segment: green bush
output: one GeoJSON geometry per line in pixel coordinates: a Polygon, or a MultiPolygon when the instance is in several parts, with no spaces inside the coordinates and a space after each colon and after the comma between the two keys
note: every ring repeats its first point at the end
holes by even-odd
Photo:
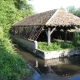
{"type": "Polygon", "coordinates": [[[67,48],[74,48],[73,44],[70,42],[62,42],[58,43],[62,46],[60,47],[64,49],[67,48]]]}
{"type": "Polygon", "coordinates": [[[27,66],[26,62],[18,55],[14,52],[11,44],[9,39],[3,36],[3,32],[1,26],[0,29],[0,80],[21,80],[19,79],[25,76],[28,76],[30,73],[30,71],[28,67],[27,66]]]}
{"type": "Polygon", "coordinates": [[[42,50],[47,51],[60,50],[61,49],[59,43],[58,45],[55,41],[55,43],[51,43],[48,47],[47,42],[38,42],[38,48],[42,50]]]}
{"type": "Polygon", "coordinates": [[[73,35],[72,43],[75,47],[79,47],[80,45],[80,36],[78,32],[74,32],[73,35]]]}

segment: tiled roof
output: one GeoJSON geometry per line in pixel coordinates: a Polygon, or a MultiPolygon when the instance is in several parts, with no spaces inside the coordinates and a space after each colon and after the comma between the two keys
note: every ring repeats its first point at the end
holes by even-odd
{"type": "Polygon", "coordinates": [[[53,26],[69,26],[76,25],[80,25],[80,18],[63,10],[59,9],[53,9],[55,10],[48,11],[41,13],[36,14],[26,17],[20,21],[12,25],[13,26],[31,26],[29,25],[35,26],[40,25],[53,26]]]}

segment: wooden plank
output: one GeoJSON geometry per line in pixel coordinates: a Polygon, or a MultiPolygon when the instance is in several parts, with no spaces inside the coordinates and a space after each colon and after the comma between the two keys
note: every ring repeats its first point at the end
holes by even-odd
{"type": "Polygon", "coordinates": [[[34,26],[31,33],[29,37],[29,39],[33,39],[37,31],[37,28],[39,28],[34,26]]]}
{"type": "Polygon", "coordinates": [[[34,33],[34,34],[31,39],[36,40],[37,40],[38,37],[42,30],[42,27],[38,27],[34,33]]]}

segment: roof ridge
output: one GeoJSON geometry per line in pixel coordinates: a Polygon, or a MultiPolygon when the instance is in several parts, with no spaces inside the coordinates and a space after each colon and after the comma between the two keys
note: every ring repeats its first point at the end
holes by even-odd
{"type": "Polygon", "coordinates": [[[58,8],[56,11],[52,16],[46,23],[46,26],[51,20],[51,19],[55,17],[59,10],[58,8]]]}

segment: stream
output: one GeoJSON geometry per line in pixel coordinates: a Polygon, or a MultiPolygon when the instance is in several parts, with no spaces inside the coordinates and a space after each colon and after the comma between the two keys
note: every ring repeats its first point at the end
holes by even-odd
{"type": "MultiPolygon", "coordinates": [[[[58,75],[62,77],[68,78],[70,80],[80,80],[80,56],[74,56],[70,58],[62,58],[56,59],[44,60],[34,55],[30,52],[22,47],[17,45],[16,43],[15,46],[15,47],[18,54],[22,56],[25,61],[33,66],[34,66],[34,67],[40,74],[44,74],[50,71],[50,72],[54,72],[58,75]]],[[[38,80],[37,79],[40,75],[36,72],[35,71],[34,76],[36,75],[36,79],[34,80],[38,80]]]]}

